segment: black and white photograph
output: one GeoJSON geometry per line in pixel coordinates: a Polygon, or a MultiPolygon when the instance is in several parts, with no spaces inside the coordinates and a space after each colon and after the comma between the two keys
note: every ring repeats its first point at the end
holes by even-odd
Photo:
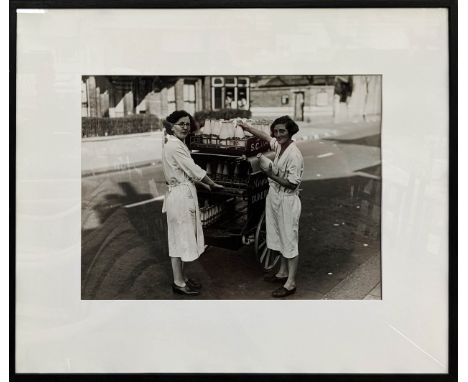
{"type": "Polygon", "coordinates": [[[187,2],[186,4],[120,2],[118,8],[99,2],[62,7],[24,1],[9,10],[17,34],[11,78],[17,91],[9,96],[16,116],[15,146],[15,258],[11,268],[15,298],[14,372],[52,379],[80,374],[103,379],[228,377],[271,378],[362,379],[453,375],[456,339],[453,300],[456,254],[453,249],[452,155],[453,139],[451,58],[453,34],[453,8],[418,2],[418,7],[368,6],[353,1],[330,8],[310,3],[244,3],[187,2]]]}
{"type": "Polygon", "coordinates": [[[310,75],[137,76],[83,75],[81,86],[82,140],[81,299],[235,299],[378,300],[382,298],[381,267],[381,118],[382,76],[378,75],[310,75]]]}

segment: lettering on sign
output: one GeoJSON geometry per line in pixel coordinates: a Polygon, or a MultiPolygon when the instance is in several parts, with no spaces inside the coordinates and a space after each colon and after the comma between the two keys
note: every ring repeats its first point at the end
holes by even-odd
{"type": "Polygon", "coordinates": [[[251,204],[253,204],[259,201],[261,201],[265,199],[268,193],[268,189],[263,190],[251,196],[251,204]]]}
{"type": "Polygon", "coordinates": [[[251,151],[255,151],[256,150],[260,147],[261,143],[262,142],[254,142],[256,143],[251,143],[250,148],[251,151]]]}
{"type": "Polygon", "coordinates": [[[260,188],[260,187],[268,185],[268,178],[262,177],[258,177],[253,180],[253,187],[256,188],[260,188]]]}
{"type": "Polygon", "coordinates": [[[250,151],[255,151],[266,145],[265,141],[258,141],[250,144],[250,151]]]}

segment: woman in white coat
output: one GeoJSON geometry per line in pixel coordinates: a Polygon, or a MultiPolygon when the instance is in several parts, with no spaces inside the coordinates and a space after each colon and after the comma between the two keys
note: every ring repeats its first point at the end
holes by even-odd
{"type": "Polygon", "coordinates": [[[271,250],[280,252],[282,256],[279,271],[275,274],[266,275],[265,280],[273,282],[282,282],[283,286],[273,291],[273,297],[285,297],[296,292],[296,275],[298,263],[298,238],[299,220],[301,212],[301,204],[298,187],[301,182],[304,168],[302,154],[291,138],[299,129],[296,123],[288,116],[284,116],[275,120],[270,127],[271,135],[256,129],[245,123],[239,122],[242,128],[256,136],[269,142],[271,149],[275,151],[274,163],[265,172],[269,179],[270,185],[265,207],[267,238],[267,247],[271,250]]]}
{"type": "Polygon", "coordinates": [[[168,187],[162,211],[167,213],[168,237],[168,244],[173,274],[173,280],[172,288],[175,293],[187,295],[196,295],[200,293],[201,284],[187,277],[184,268],[184,263],[197,260],[205,248],[195,183],[199,183],[209,190],[223,189],[223,186],[217,184],[208,177],[205,171],[194,162],[186,145],[185,140],[189,133],[194,131],[196,127],[195,122],[190,114],[184,111],[175,111],[166,118],[165,129],[166,134],[163,140],[162,161],[164,174],[168,187]]]}

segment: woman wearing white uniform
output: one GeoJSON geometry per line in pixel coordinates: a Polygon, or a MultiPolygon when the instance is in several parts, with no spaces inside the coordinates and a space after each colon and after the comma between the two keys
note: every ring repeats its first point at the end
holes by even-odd
{"type": "Polygon", "coordinates": [[[269,142],[271,149],[275,151],[275,158],[273,163],[265,173],[269,178],[270,187],[266,200],[265,210],[267,235],[267,247],[271,250],[279,251],[282,255],[279,271],[275,274],[268,275],[264,278],[268,281],[285,283],[283,286],[273,291],[273,297],[285,297],[292,294],[296,291],[296,275],[298,263],[298,237],[299,219],[301,212],[301,202],[299,198],[299,185],[302,179],[303,171],[303,158],[300,151],[292,140],[292,136],[299,131],[297,124],[288,116],[284,116],[275,120],[270,127],[271,136],[244,123],[240,122],[241,127],[256,136],[269,142]]]}
{"type": "Polygon", "coordinates": [[[196,260],[204,250],[205,246],[199,210],[196,188],[194,183],[199,183],[210,190],[222,189],[224,187],[217,184],[208,177],[205,171],[194,162],[184,141],[189,133],[195,130],[195,123],[191,115],[184,111],[175,111],[167,117],[165,126],[167,134],[163,140],[162,160],[164,173],[168,189],[164,200],[163,211],[167,213],[168,236],[169,255],[171,260],[174,281],[171,287],[175,293],[190,295],[197,295],[201,286],[198,282],[187,277],[184,268],[184,263],[196,260]]]}

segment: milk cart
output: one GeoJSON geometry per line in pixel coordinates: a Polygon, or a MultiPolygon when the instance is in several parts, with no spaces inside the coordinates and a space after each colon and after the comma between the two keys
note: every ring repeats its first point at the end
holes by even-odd
{"type": "Polygon", "coordinates": [[[269,185],[267,176],[260,170],[259,161],[255,154],[268,150],[268,143],[252,136],[234,141],[224,141],[216,137],[208,138],[200,135],[191,137],[190,144],[194,161],[207,171],[208,175],[218,183],[225,187],[223,191],[210,192],[201,187],[197,188],[202,222],[206,244],[226,249],[237,250],[243,246],[252,244],[256,257],[265,270],[269,270],[277,264],[279,257],[277,253],[269,250],[266,245],[265,210],[265,201],[268,191],[269,185]]]}

